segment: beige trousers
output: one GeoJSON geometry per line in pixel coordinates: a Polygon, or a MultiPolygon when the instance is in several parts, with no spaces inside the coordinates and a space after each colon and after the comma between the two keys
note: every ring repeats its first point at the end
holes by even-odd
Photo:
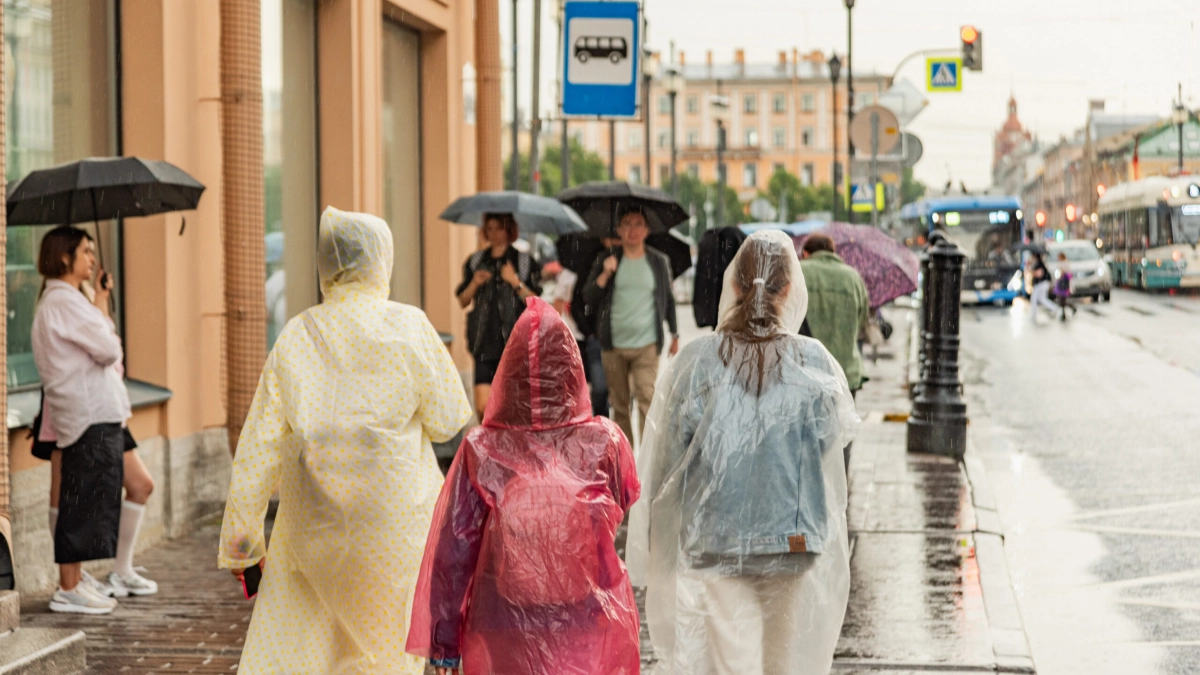
{"type": "Polygon", "coordinates": [[[654,395],[654,387],[659,364],[659,357],[656,343],[641,348],[629,349],[619,348],[602,351],[601,356],[609,391],[609,399],[614,420],[623,431],[632,446],[634,441],[631,419],[631,396],[636,398],[639,410],[639,440],[644,427],[648,411],[654,395]]]}
{"type": "Polygon", "coordinates": [[[708,653],[677,653],[678,663],[675,673],[700,672],[715,675],[782,675],[800,672],[796,663],[804,660],[806,620],[795,605],[802,574],[765,577],[723,577],[702,572],[683,573],[695,578],[687,580],[696,592],[679,604],[678,630],[692,638],[681,642],[703,650],[708,653]]]}

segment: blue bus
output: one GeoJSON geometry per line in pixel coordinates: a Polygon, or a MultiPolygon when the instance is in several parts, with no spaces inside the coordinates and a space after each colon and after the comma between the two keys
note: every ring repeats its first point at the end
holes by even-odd
{"type": "Polygon", "coordinates": [[[934,231],[938,231],[960,247],[967,256],[962,282],[962,302],[967,303],[989,303],[1006,304],[1022,294],[1024,285],[1021,270],[1021,247],[1025,234],[1024,216],[1020,199],[1014,196],[963,196],[927,198],[905,205],[901,211],[902,228],[908,247],[923,248],[934,231]]]}

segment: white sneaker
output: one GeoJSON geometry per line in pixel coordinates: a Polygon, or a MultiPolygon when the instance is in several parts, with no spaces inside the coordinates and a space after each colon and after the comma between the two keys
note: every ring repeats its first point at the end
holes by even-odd
{"type": "Polygon", "coordinates": [[[117,601],[99,596],[82,582],[72,590],[66,591],[59,587],[53,595],[48,608],[54,612],[88,614],[95,615],[110,614],[116,606],[117,601]]]}
{"type": "Polygon", "coordinates": [[[135,571],[129,576],[122,576],[113,571],[108,577],[108,583],[119,593],[123,593],[124,595],[145,596],[156,594],[158,590],[157,582],[144,578],[135,571]]]}
{"type": "Polygon", "coordinates": [[[126,597],[130,594],[122,587],[119,587],[100,581],[85,571],[82,574],[82,582],[88,585],[91,589],[101,596],[107,598],[126,597]]]}

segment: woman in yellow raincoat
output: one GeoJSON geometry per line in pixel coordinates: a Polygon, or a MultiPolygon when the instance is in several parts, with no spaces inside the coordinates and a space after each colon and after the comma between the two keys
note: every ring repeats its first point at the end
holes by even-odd
{"type": "Polygon", "coordinates": [[[422,674],[424,660],[404,653],[412,592],[442,479],[430,442],[450,440],[472,415],[461,380],[437,333],[420,309],[388,301],[394,246],[387,224],[379,218],[327,208],[320,221],[318,268],[325,301],[289,321],[269,356],[238,445],[222,531],[219,565],[241,571],[269,557],[239,667],[240,675],[422,674]],[[268,557],[263,531],[268,502],[277,485],[281,491],[268,557]]]}

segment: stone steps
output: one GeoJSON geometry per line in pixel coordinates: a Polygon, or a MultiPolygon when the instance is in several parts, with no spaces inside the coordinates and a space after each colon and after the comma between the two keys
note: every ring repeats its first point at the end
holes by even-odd
{"type": "Polygon", "coordinates": [[[21,628],[19,624],[20,614],[19,595],[14,591],[0,591],[0,675],[70,675],[83,674],[86,668],[85,637],[82,631],[68,629],[44,628],[21,628]]]}

